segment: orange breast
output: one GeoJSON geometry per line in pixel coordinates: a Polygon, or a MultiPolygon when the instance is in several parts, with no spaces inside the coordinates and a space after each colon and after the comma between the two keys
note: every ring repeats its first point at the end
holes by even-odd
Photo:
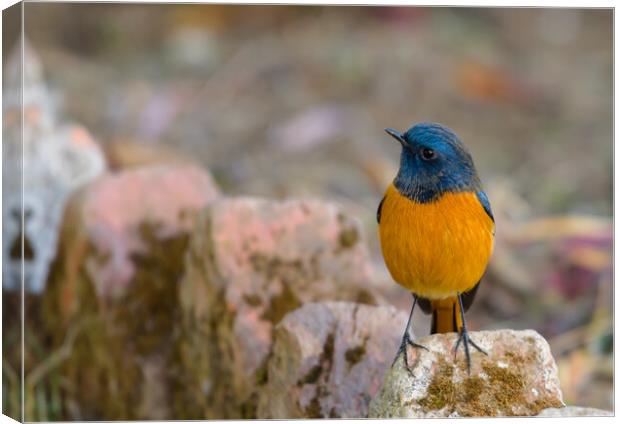
{"type": "Polygon", "coordinates": [[[416,203],[401,195],[394,186],[390,185],[386,192],[381,211],[381,220],[379,226],[379,234],[383,256],[388,269],[396,282],[420,296],[430,299],[443,299],[471,289],[481,278],[485,270],[492,252],[494,223],[484,210],[475,193],[446,193],[437,201],[422,204],[416,203]]]}

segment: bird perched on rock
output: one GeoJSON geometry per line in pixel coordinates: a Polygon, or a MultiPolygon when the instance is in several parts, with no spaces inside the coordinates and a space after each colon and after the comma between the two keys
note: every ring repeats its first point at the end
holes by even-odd
{"type": "Polygon", "coordinates": [[[461,342],[464,347],[469,371],[471,365],[469,345],[485,353],[468,335],[464,314],[471,304],[492,253],[495,224],[489,201],[481,186],[471,155],[455,133],[442,125],[434,123],[419,123],[403,133],[387,127],[386,132],[401,143],[402,148],[398,173],[379,204],[377,215],[382,253],[389,272],[396,282],[413,293],[414,301],[399,352],[404,352],[408,344],[420,348],[425,347],[413,342],[409,333],[411,318],[417,302],[426,314],[432,314],[431,333],[459,332],[459,337],[455,347],[455,356],[461,342]]]}

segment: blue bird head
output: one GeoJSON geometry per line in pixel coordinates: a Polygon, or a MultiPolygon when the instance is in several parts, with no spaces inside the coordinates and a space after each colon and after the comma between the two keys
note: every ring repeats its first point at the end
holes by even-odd
{"type": "Polygon", "coordinates": [[[481,185],[471,156],[456,134],[448,128],[436,123],[421,123],[413,126],[404,133],[387,127],[386,132],[400,142],[402,146],[399,171],[394,181],[395,186],[401,194],[419,203],[424,203],[436,200],[444,193],[448,192],[479,191],[481,185]]]}

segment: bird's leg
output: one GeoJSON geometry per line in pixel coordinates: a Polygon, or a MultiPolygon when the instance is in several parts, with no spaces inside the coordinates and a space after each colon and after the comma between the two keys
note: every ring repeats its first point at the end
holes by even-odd
{"type": "Polygon", "coordinates": [[[409,332],[410,328],[411,321],[415,306],[417,302],[417,297],[414,293],[413,297],[414,299],[407,323],[402,339],[401,344],[392,364],[392,367],[396,361],[401,354],[405,355],[404,356],[404,361],[407,369],[409,369],[408,359],[406,350],[408,345],[410,345],[413,347],[428,350],[428,348],[422,345],[416,343],[412,340],[409,332]]]}
{"type": "Polygon", "coordinates": [[[480,347],[472,340],[469,338],[469,334],[467,330],[465,318],[463,305],[460,292],[457,296],[459,302],[459,306],[462,324],[456,344],[454,350],[455,360],[460,343],[463,342],[464,349],[466,357],[467,363],[468,374],[470,374],[471,368],[471,360],[470,356],[469,345],[473,346],[476,349],[480,352],[488,356],[488,353],[480,347]]]}

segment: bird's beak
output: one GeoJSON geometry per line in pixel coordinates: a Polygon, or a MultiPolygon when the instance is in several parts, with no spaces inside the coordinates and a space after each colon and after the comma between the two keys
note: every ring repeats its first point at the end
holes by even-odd
{"type": "Polygon", "coordinates": [[[390,128],[386,128],[385,131],[391,136],[401,143],[402,144],[404,148],[406,145],[406,141],[403,136],[400,132],[394,129],[390,128]]]}

